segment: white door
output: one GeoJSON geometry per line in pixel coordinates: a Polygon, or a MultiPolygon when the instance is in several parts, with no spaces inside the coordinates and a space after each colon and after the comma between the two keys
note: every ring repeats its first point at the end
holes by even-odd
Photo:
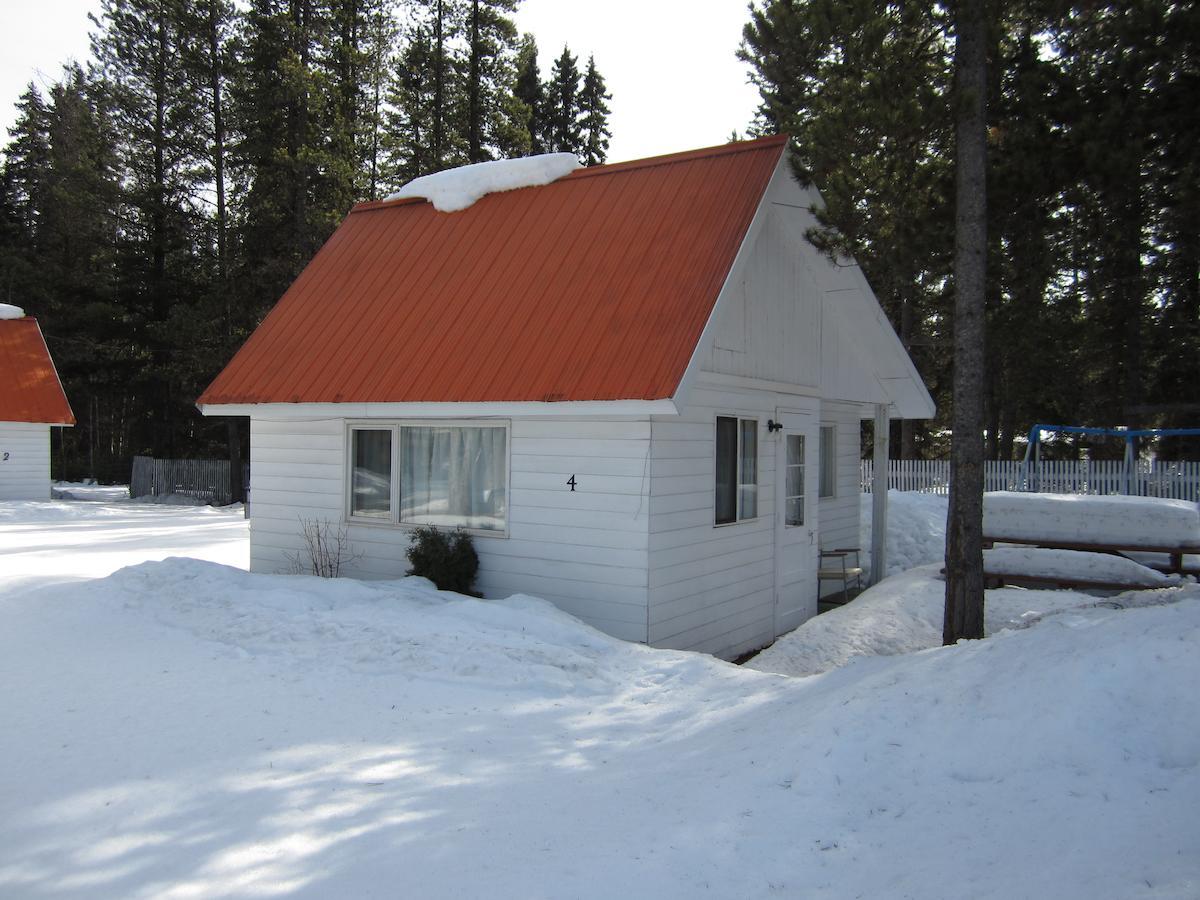
{"type": "Polygon", "coordinates": [[[777,434],[776,450],[775,491],[776,540],[775,545],[776,575],[775,628],[776,636],[789,631],[817,613],[818,588],[817,583],[818,551],[816,511],[818,439],[815,414],[778,410],[776,420],[784,426],[777,434]]]}

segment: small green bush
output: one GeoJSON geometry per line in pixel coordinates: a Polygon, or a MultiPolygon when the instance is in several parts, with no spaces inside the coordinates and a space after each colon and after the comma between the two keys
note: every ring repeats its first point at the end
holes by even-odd
{"type": "Polygon", "coordinates": [[[480,596],[473,588],[479,564],[471,536],[460,529],[450,532],[430,526],[420,526],[413,531],[411,544],[406,554],[411,566],[411,574],[428,578],[441,590],[451,591],[472,596],[480,596]]]}

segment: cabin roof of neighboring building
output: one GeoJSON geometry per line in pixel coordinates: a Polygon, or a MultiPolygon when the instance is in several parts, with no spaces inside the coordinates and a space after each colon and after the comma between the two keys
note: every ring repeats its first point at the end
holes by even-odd
{"type": "Polygon", "coordinates": [[[364,203],[355,207],[242,348],[198,400],[198,404],[478,402],[640,400],[671,398],[678,388],[786,146],[785,135],[581,170],[546,185],[486,195],[465,210],[444,214],[422,199],[364,203]]]}
{"type": "Polygon", "coordinates": [[[73,425],[75,420],[36,318],[26,317],[13,319],[0,319],[0,396],[0,422],[18,422],[73,425]]]}

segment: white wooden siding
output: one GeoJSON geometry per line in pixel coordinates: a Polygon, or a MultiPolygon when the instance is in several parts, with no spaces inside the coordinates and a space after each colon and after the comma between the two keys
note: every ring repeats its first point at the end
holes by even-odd
{"type": "MultiPolygon", "coordinates": [[[[580,420],[512,419],[510,436],[509,537],[480,536],[474,541],[481,562],[477,588],[489,598],[525,592],[543,598],[603,630],[628,640],[647,640],[647,577],[651,427],[648,419],[580,420]],[[577,482],[574,493],[566,483],[573,474],[577,482]]],[[[251,569],[260,572],[290,571],[289,555],[301,551],[300,519],[322,518],[338,524],[345,520],[346,422],[342,419],[290,422],[251,419],[251,569]]],[[[349,535],[354,552],[363,554],[345,570],[350,577],[397,578],[407,573],[408,529],[396,525],[350,524],[349,535]]]]}
{"type": "Polygon", "coordinates": [[[50,426],[46,424],[0,422],[0,500],[49,500],[51,492],[50,485],[50,426]]]}
{"type": "Polygon", "coordinates": [[[654,417],[649,535],[649,641],[656,646],[698,650],[729,658],[768,643],[773,637],[774,595],[775,464],[777,436],[768,435],[766,424],[775,414],[777,406],[795,406],[799,399],[767,391],[723,387],[702,380],[696,384],[679,417],[654,417]],[[755,519],[718,527],[714,525],[715,416],[737,415],[758,420],[758,514],[755,519]]]}
{"type": "Polygon", "coordinates": [[[700,366],[705,371],[787,383],[792,385],[816,387],[821,379],[821,294],[805,263],[806,255],[782,226],[779,213],[768,206],[767,219],[747,259],[734,270],[721,303],[710,348],[701,355],[700,366]]]}
{"type": "MultiPolygon", "coordinates": [[[[859,525],[860,503],[859,499],[861,407],[856,404],[821,401],[821,426],[835,426],[836,482],[835,496],[819,499],[819,541],[822,549],[830,549],[860,546],[859,525]]],[[[821,595],[841,592],[841,584],[827,581],[821,584],[821,595]]]]}

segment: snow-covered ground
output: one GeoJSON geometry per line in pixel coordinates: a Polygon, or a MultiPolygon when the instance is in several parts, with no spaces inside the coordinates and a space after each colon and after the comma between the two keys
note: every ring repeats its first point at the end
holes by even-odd
{"type": "Polygon", "coordinates": [[[1200,599],[1194,586],[1174,592],[1174,603],[1137,609],[1084,608],[960,647],[860,660],[815,678],[791,679],[738,668],[698,654],[652,650],[606,637],[539,600],[480,601],[435,592],[421,579],[374,583],[260,575],[196,558],[145,562],[104,577],[64,583],[63,574],[103,574],[102,556],[235,555],[234,517],[215,511],[100,503],[0,505],[0,896],[116,898],[251,897],[932,897],[1193,898],[1200,895],[1200,693],[1200,599]]]}
{"type": "Polygon", "coordinates": [[[104,576],[128,565],[182,555],[247,569],[249,565],[248,524],[240,505],[222,508],[149,504],[129,500],[127,487],[102,487],[72,484],[55,486],[54,490],[79,499],[47,502],[25,501],[0,502],[0,590],[13,589],[18,581],[41,585],[49,580],[74,580],[104,576]]]}
{"type": "MultiPolygon", "coordinates": [[[[888,497],[887,575],[891,576],[920,566],[944,560],[948,497],[934,494],[891,490],[888,497]]],[[[863,551],[864,569],[870,570],[871,525],[873,511],[871,494],[861,494],[860,499],[860,545],[863,551]]]]}

